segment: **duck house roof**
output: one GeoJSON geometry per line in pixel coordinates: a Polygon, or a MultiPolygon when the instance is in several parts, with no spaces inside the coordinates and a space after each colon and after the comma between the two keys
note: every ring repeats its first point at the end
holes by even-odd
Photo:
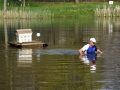
{"type": "Polygon", "coordinates": [[[17,34],[21,34],[32,33],[32,30],[30,29],[17,29],[16,32],[17,34]]]}

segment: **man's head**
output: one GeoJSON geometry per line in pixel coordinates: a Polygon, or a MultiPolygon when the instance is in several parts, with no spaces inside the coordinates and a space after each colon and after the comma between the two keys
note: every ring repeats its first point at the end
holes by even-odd
{"type": "Polygon", "coordinates": [[[92,46],[94,46],[96,42],[96,39],[94,38],[90,38],[89,44],[92,46]]]}

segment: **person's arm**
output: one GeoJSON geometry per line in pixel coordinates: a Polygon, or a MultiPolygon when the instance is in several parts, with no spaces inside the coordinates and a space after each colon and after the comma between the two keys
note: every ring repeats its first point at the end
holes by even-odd
{"type": "Polygon", "coordinates": [[[80,50],[79,48],[79,53],[80,55],[84,55],[86,53],[82,53],[85,51],[89,48],[89,44],[86,45],[84,45],[80,50]]]}
{"type": "Polygon", "coordinates": [[[99,49],[97,49],[97,53],[101,53],[103,52],[99,49]]]}
{"type": "Polygon", "coordinates": [[[81,48],[79,51],[80,56],[81,55],[83,55],[83,50],[81,48]]]}

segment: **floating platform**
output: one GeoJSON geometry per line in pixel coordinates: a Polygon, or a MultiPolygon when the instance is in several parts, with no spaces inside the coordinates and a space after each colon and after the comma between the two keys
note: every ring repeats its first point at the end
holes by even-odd
{"type": "Polygon", "coordinates": [[[47,44],[46,44],[41,41],[34,41],[30,42],[21,42],[23,43],[15,42],[8,42],[9,45],[15,47],[19,48],[24,47],[45,47],[49,45],[47,44]]]}

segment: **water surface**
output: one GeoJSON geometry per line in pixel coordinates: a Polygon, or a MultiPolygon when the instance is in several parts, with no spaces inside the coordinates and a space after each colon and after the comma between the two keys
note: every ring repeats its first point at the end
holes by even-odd
{"type": "Polygon", "coordinates": [[[33,20],[1,20],[0,23],[0,55],[1,59],[0,66],[0,90],[119,90],[120,88],[119,83],[120,85],[120,64],[119,66],[120,58],[119,48],[120,42],[120,22],[119,18],[92,18],[86,19],[82,18],[80,19],[71,18],[67,19],[33,20]],[[8,46],[7,41],[12,41],[16,40],[16,34],[15,36],[16,29],[25,29],[27,28],[32,29],[33,33],[33,40],[37,40],[36,33],[41,33],[40,40],[48,44],[49,46],[45,48],[24,48],[20,49],[11,47],[8,46]],[[91,37],[95,37],[97,41],[97,45],[104,53],[97,57],[96,65],[97,69],[94,71],[90,71],[89,64],[82,61],[79,57],[78,50],[84,45],[88,43],[88,41],[91,37]]]}

